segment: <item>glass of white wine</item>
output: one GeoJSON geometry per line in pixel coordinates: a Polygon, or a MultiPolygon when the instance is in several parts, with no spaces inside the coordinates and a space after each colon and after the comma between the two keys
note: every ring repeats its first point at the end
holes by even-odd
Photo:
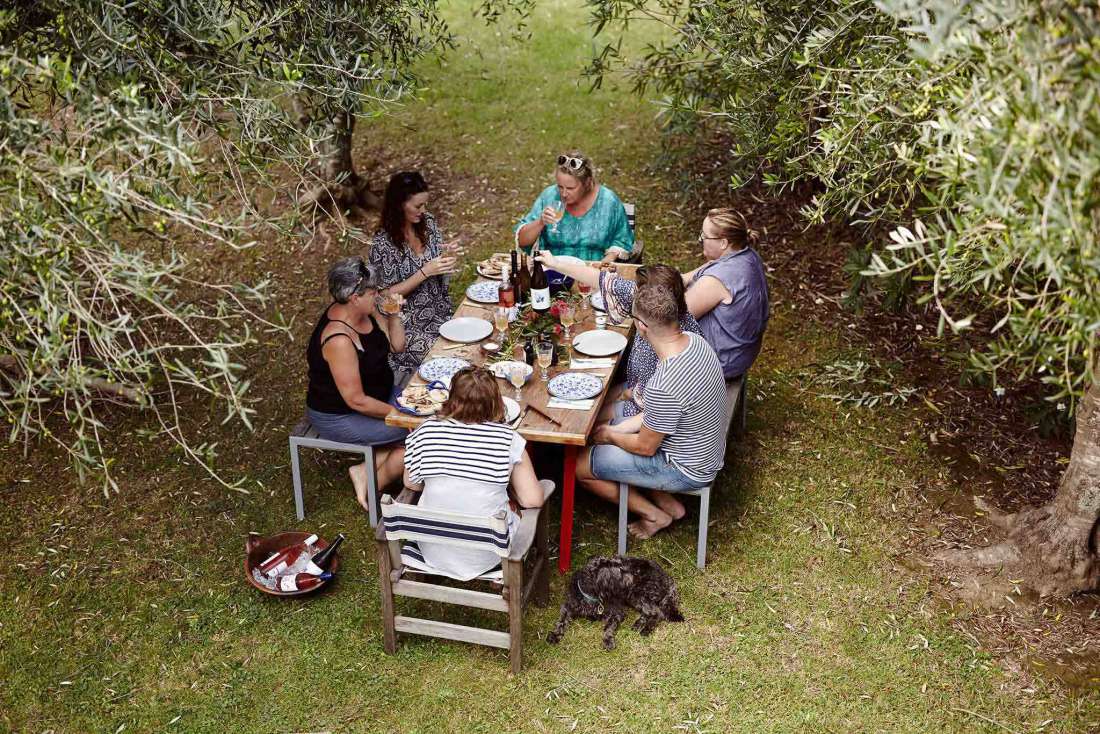
{"type": "Polygon", "coordinates": [[[517,403],[521,401],[521,389],[526,381],[527,373],[527,366],[525,363],[515,362],[509,367],[508,374],[509,381],[515,389],[515,399],[517,403]]]}
{"type": "Polygon", "coordinates": [[[559,201],[552,205],[552,207],[555,213],[555,219],[551,226],[550,231],[555,234],[558,232],[558,224],[564,216],[564,202],[559,201]]]}
{"type": "Polygon", "coordinates": [[[576,307],[571,303],[567,303],[560,309],[560,321],[564,329],[564,336],[567,341],[570,339],[570,330],[576,319],[576,307]]]}
{"type": "Polygon", "coordinates": [[[554,344],[551,340],[545,339],[539,341],[536,348],[537,359],[540,369],[540,374],[542,381],[546,382],[549,378],[548,371],[552,361],[554,350],[554,344]]]}
{"type": "Polygon", "coordinates": [[[509,308],[501,306],[496,308],[494,311],[494,324],[502,340],[509,325],[509,308]]]}

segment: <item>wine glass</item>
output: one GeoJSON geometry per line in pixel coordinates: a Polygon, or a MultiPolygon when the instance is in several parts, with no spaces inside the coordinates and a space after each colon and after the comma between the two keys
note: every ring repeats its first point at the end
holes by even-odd
{"type": "Polygon", "coordinates": [[[570,340],[570,328],[575,323],[576,315],[576,310],[574,305],[570,303],[565,303],[559,311],[560,317],[560,321],[564,329],[564,335],[566,340],[570,340]]]}
{"type": "Polygon", "coordinates": [[[379,307],[382,313],[391,316],[400,312],[401,307],[395,294],[393,294],[385,290],[382,294],[381,302],[379,307]]]}
{"type": "Polygon", "coordinates": [[[582,309],[586,309],[590,308],[589,295],[592,289],[592,285],[578,280],[577,285],[578,291],[582,297],[581,306],[582,304],[582,309]]]}
{"type": "Polygon", "coordinates": [[[515,399],[517,403],[521,401],[521,389],[526,380],[527,374],[527,364],[515,361],[508,369],[508,378],[515,391],[515,399]]]}
{"type": "Polygon", "coordinates": [[[552,224],[550,229],[551,233],[556,234],[558,231],[558,224],[564,216],[564,202],[560,201],[553,204],[552,207],[555,213],[555,220],[552,224]]]}
{"type": "Polygon", "coordinates": [[[549,379],[548,370],[552,361],[554,349],[554,344],[550,339],[539,340],[536,349],[537,361],[539,365],[541,378],[544,382],[549,379]]]}
{"type": "Polygon", "coordinates": [[[494,320],[495,326],[502,340],[508,327],[509,321],[509,308],[505,306],[498,306],[494,312],[494,320]]]}

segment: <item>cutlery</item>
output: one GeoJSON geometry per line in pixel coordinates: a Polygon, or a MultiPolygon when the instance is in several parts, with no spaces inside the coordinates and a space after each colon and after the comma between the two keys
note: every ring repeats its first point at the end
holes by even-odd
{"type": "Polygon", "coordinates": [[[560,421],[537,407],[533,405],[529,405],[527,409],[532,410],[541,415],[554,424],[560,427],[563,425],[560,421]]]}

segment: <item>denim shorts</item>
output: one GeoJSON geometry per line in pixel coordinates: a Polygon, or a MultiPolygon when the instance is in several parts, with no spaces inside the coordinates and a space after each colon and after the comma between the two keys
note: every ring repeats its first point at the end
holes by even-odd
{"type": "MultiPolygon", "coordinates": [[[[357,413],[339,414],[324,413],[306,407],[306,415],[322,439],[338,442],[372,446],[403,442],[408,434],[407,429],[386,425],[385,420],[357,413]]],[[[400,391],[396,389],[390,403],[394,405],[396,396],[400,391]]]]}
{"type": "Polygon", "coordinates": [[[590,464],[593,475],[599,479],[617,482],[624,482],[634,486],[670,492],[691,491],[705,487],[711,482],[703,482],[692,479],[684,474],[659,451],[653,456],[649,457],[632,454],[616,446],[608,444],[593,446],[591,453],[590,464]]]}

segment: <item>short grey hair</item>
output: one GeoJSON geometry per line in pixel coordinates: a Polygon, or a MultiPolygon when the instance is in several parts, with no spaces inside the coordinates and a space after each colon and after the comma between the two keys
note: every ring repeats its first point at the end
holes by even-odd
{"type": "Polygon", "coordinates": [[[330,267],[327,278],[330,295],[337,303],[346,304],[354,295],[360,295],[370,289],[378,289],[379,282],[375,269],[369,266],[360,255],[339,260],[330,267]]]}
{"type": "Polygon", "coordinates": [[[634,301],[634,310],[641,319],[651,326],[668,327],[678,325],[680,317],[676,296],[668,286],[653,284],[648,284],[638,288],[634,301]]]}

